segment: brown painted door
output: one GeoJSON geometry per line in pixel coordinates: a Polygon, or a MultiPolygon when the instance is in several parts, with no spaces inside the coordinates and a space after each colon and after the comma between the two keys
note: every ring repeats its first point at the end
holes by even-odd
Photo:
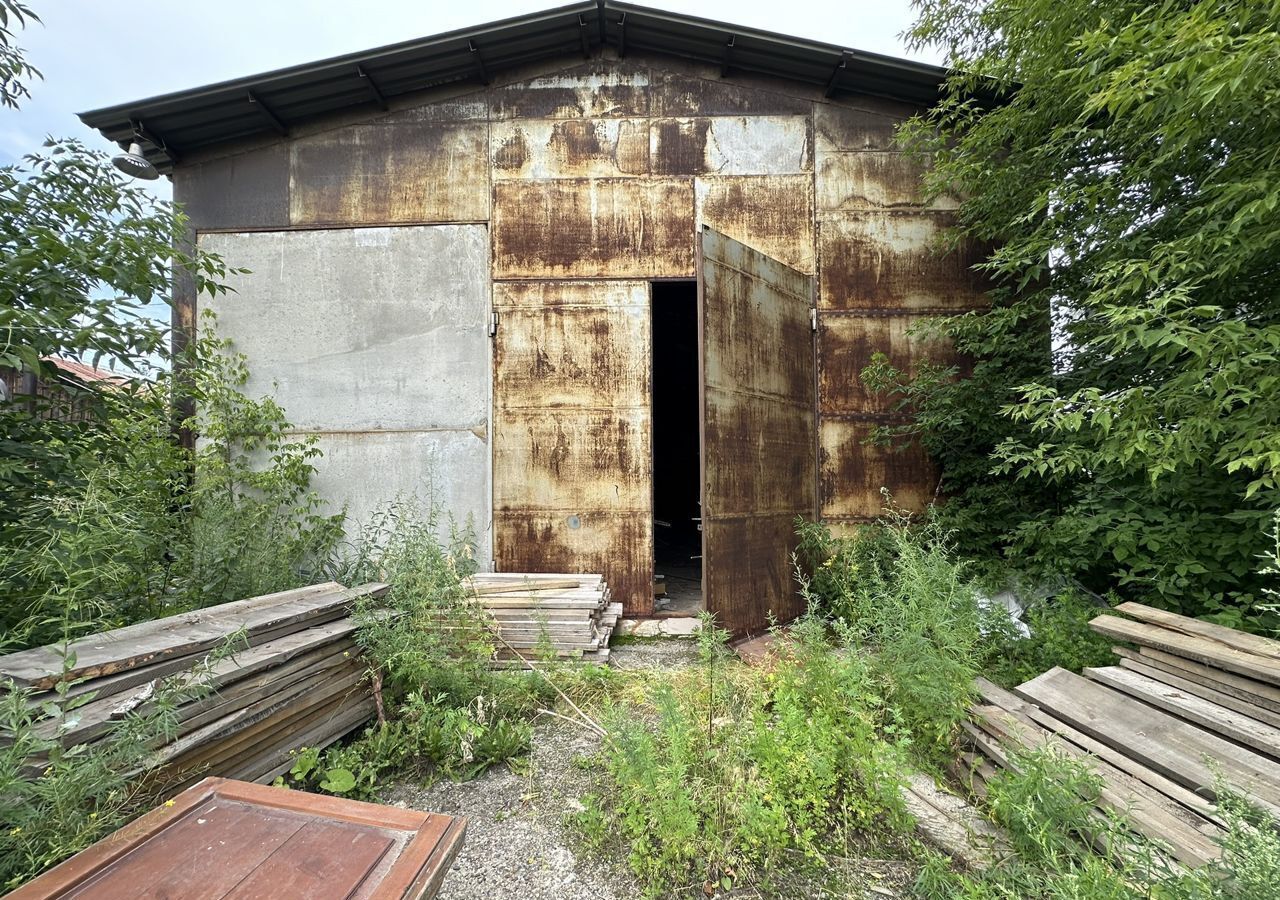
{"type": "Polygon", "coordinates": [[[764,630],[771,616],[783,622],[803,611],[793,574],[796,517],[813,518],[816,512],[814,342],[811,321],[813,278],[703,225],[699,233],[698,260],[703,391],[702,425],[704,592],[706,607],[721,626],[737,634],[764,630]]]}

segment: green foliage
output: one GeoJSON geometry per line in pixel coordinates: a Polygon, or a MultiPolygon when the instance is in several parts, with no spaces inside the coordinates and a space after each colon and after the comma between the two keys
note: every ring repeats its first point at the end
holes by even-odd
{"type": "Polygon", "coordinates": [[[701,669],[664,677],[652,686],[642,714],[628,704],[615,705],[605,719],[611,738],[604,752],[613,787],[573,819],[598,846],[614,835],[625,844],[631,866],[649,894],[686,893],[705,884],[725,886],[766,875],[794,852],[818,860],[822,846],[871,828],[901,829],[906,821],[897,791],[901,759],[896,749],[876,737],[886,715],[861,658],[847,649],[834,653],[816,619],[796,627],[773,668],[766,674],[734,662],[708,620],[704,622],[701,669]]]}
{"type": "Polygon", "coordinates": [[[357,641],[374,671],[386,718],[368,727],[358,738],[321,752],[313,748],[301,751],[288,778],[280,782],[340,795],[373,799],[387,777],[470,779],[494,764],[527,753],[532,739],[531,717],[549,699],[546,685],[524,673],[494,671],[488,666],[494,651],[492,631],[462,587],[462,579],[475,571],[474,538],[470,527],[458,528],[436,504],[403,499],[389,503],[364,524],[351,553],[337,563],[336,577],[348,583],[383,581],[392,587],[386,599],[366,599],[357,608],[357,641]]]}
{"type": "Polygon", "coordinates": [[[185,376],[198,413],[187,426],[201,435],[194,457],[194,483],[189,497],[191,518],[189,571],[186,581],[189,602],[200,607],[305,585],[328,565],[342,538],[344,513],[324,515],[320,498],[309,487],[316,459],[321,455],[314,436],[292,437],[285,411],[269,396],[254,400],[242,393],[249,376],[246,360],[228,341],[213,337],[217,321],[207,312],[185,376]]]}
{"type": "Polygon", "coordinates": [[[1003,627],[997,616],[985,618],[987,648],[984,654],[983,675],[1006,687],[1013,687],[1057,666],[1077,672],[1084,668],[1109,665],[1113,662],[1112,641],[1090,629],[1087,622],[1107,610],[1079,592],[1066,591],[1033,604],[1026,612],[1024,619],[1031,633],[1027,638],[1010,627],[1003,627]]]}
{"type": "Polygon", "coordinates": [[[1072,574],[1095,592],[1117,587],[1122,596],[1254,628],[1272,627],[1276,620],[1256,607],[1261,588],[1254,561],[1265,545],[1264,527],[1280,500],[1280,233],[1280,161],[1274,150],[1280,134],[1275,118],[1260,114],[1279,99],[1274,72],[1280,60],[1277,0],[1196,3],[1138,0],[921,0],[913,39],[945,48],[955,69],[942,104],[905,131],[909,147],[935,155],[929,187],[965,196],[956,235],[995,248],[983,269],[995,284],[992,310],[938,321],[929,326],[977,361],[973,379],[957,381],[952,370],[928,369],[913,381],[879,359],[867,375],[919,415],[914,425],[880,435],[891,442],[916,433],[944,467],[945,516],[959,531],[962,552],[986,555],[994,548],[1036,571],[1072,574]]]}
{"type": "Polygon", "coordinates": [[[190,349],[186,367],[204,435],[197,451],[186,450],[172,439],[170,414],[173,379],[166,375],[136,394],[104,397],[102,417],[77,437],[59,478],[46,479],[43,486],[13,499],[21,518],[0,530],[0,583],[8,600],[0,612],[6,640],[15,649],[62,639],[64,633],[97,630],[310,583],[329,565],[342,535],[342,515],[321,515],[319,498],[308,488],[317,451],[312,439],[289,439],[290,424],[271,398],[253,401],[239,392],[247,377],[243,357],[232,353],[226,342],[205,336],[190,349]]]}
{"type": "Polygon", "coordinates": [[[816,574],[811,582],[802,580],[802,590],[814,600],[814,606],[830,615],[845,643],[868,650],[868,664],[903,731],[897,737],[913,742],[919,752],[928,757],[947,753],[972,695],[972,680],[980,671],[983,644],[982,621],[977,592],[965,565],[954,555],[948,532],[932,517],[916,527],[901,513],[890,511],[883,524],[854,538],[834,538],[822,525],[801,526],[801,549],[816,574]]]}
{"type": "MultiPolygon", "coordinates": [[[[243,638],[236,634],[208,654],[190,673],[160,680],[148,703],[109,723],[107,732],[92,743],[65,746],[62,736],[77,716],[76,710],[95,699],[98,692],[70,693],[78,681],[64,678],[51,693],[39,694],[6,681],[0,684],[0,733],[6,738],[0,749],[0,890],[13,888],[101,838],[147,808],[164,786],[163,775],[151,753],[155,745],[177,733],[177,707],[209,693],[208,670],[231,653],[243,638]]],[[[63,653],[65,671],[74,666],[74,654],[63,653]]]]}

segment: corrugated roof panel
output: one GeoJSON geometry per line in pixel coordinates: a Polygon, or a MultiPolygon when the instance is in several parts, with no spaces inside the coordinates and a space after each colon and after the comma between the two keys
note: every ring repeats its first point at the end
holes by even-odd
{"type": "Polygon", "coordinates": [[[636,50],[669,55],[822,86],[883,95],[918,103],[932,103],[946,74],[942,68],[610,0],[599,0],[566,6],[430,37],[82,113],[79,118],[111,140],[126,145],[141,128],[144,152],[162,171],[170,171],[175,157],[219,144],[264,134],[330,114],[376,103],[376,96],[357,70],[362,68],[385,98],[392,98],[446,84],[474,81],[477,87],[501,70],[570,54],[599,52],[602,43],[628,52],[636,50]],[[725,53],[730,36],[734,42],[731,60],[725,53]]]}

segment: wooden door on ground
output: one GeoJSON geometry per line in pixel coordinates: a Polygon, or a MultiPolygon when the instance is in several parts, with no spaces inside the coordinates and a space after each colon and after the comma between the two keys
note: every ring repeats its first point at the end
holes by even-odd
{"type": "Polygon", "coordinates": [[[738,634],[763,630],[772,618],[785,622],[803,611],[792,571],[796,518],[816,516],[814,335],[812,330],[813,278],[703,225],[697,238],[702,364],[702,413],[704,601],[719,626],[738,634]]]}

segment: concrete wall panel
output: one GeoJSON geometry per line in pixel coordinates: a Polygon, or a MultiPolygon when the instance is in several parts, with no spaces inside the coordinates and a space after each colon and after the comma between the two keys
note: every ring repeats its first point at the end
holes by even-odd
{"type": "Polygon", "coordinates": [[[235,292],[210,303],[218,315],[218,331],[248,357],[251,377],[245,391],[254,396],[273,394],[300,433],[317,433],[338,458],[325,462],[322,491],[333,504],[351,501],[353,510],[365,511],[403,491],[425,496],[442,484],[455,516],[476,515],[487,507],[487,455],[490,352],[488,338],[488,237],[484,226],[427,226],[366,229],[205,234],[199,244],[251,272],[228,279],[235,292]],[[362,471],[356,461],[363,447],[378,464],[362,471]]]}
{"type": "Polygon", "coordinates": [[[488,124],[484,123],[439,124],[428,121],[392,121],[352,126],[303,138],[292,143],[290,174],[290,219],[294,225],[481,222],[489,218],[488,124]]]}

